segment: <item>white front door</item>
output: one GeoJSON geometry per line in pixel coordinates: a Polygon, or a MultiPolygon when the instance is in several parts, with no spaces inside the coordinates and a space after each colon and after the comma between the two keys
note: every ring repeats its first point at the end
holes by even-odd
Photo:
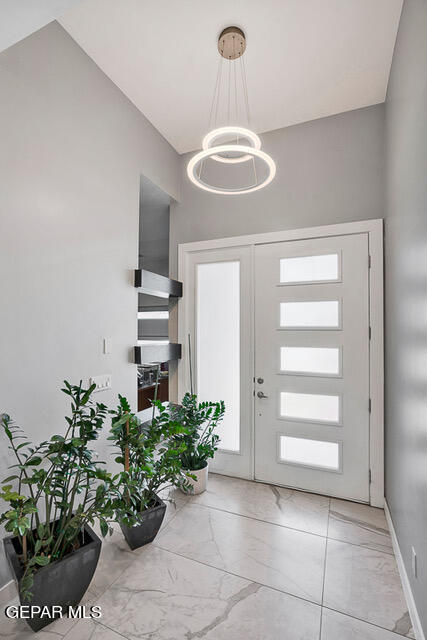
{"type": "Polygon", "coordinates": [[[255,246],[255,479],[262,481],[369,503],[369,313],[368,233],[359,234],[264,244],[255,246]]]}

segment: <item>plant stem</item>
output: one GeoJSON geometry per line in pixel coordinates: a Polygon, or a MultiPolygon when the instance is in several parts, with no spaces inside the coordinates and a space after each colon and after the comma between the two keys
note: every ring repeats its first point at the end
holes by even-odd
{"type": "MultiPolygon", "coordinates": [[[[15,445],[13,439],[9,439],[12,446],[13,451],[20,465],[22,465],[22,463],[21,458],[15,445]]],[[[31,484],[28,485],[28,486],[30,494],[33,500],[34,500],[34,493],[31,484]]],[[[25,469],[21,469],[20,485],[21,485],[21,481],[22,473],[24,474],[25,478],[28,478],[28,476],[25,469]]],[[[37,514],[36,512],[35,516],[37,527],[39,523],[39,521],[38,512],[37,514]]],[[[32,519],[31,517],[31,521],[32,523],[32,519]]]]}
{"type": "MultiPolygon", "coordinates": [[[[124,468],[126,472],[129,472],[130,465],[129,462],[129,444],[127,443],[125,447],[124,468]]],[[[126,424],[126,435],[128,439],[129,433],[129,419],[127,419],[126,424]]]]}
{"type": "Polygon", "coordinates": [[[26,534],[24,534],[22,540],[23,559],[23,563],[26,564],[27,562],[27,538],[26,534]]]}

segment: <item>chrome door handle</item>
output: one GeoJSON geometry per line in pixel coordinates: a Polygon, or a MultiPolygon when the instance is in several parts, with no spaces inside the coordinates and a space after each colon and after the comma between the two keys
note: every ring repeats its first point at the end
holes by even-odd
{"type": "Polygon", "coordinates": [[[257,397],[261,399],[264,399],[269,397],[262,392],[263,391],[258,391],[257,393],[257,397]]]}

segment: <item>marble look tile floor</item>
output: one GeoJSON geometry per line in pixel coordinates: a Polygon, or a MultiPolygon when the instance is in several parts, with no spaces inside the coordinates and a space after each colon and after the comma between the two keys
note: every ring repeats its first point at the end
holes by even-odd
{"type": "MultiPolygon", "coordinates": [[[[367,506],[286,489],[210,474],[207,493],[189,498],[178,492],[170,493],[175,503],[169,504],[162,529],[153,543],[133,552],[128,549],[118,528],[103,543],[100,562],[83,604],[101,604],[102,614],[100,621],[60,619],[37,634],[37,638],[63,640],[112,640],[145,638],[149,640],[309,640],[396,640],[414,637],[383,512],[367,506]]],[[[28,640],[33,634],[24,622],[4,619],[0,627],[0,638],[28,640]]]]}

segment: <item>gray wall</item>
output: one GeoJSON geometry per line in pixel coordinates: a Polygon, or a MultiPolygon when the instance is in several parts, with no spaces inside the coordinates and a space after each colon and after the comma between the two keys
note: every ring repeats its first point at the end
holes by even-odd
{"type": "MultiPolygon", "coordinates": [[[[0,54],[0,363],[0,412],[8,411],[36,442],[63,429],[68,403],[59,390],[64,379],[77,382],[98,374],[112,373],[113,391],[97,394],[97,400],[114,403],[118,392],[127,395],[134,407],[136,402],[136,367],[129,362],[129,351],[137,337],[137,295],[132,286],[130,270],[137,267],[140,173],[144,174],[173,197],[178,197],[180,178],[177,154],[148,122],[57,23],[53,23],[0,54]],[[102,355],[102,337],[112,337],[114,350],[111,355],[102,355]]],[[[4,477],[6,462],[5,439],[0,435],[0,477],[4,477]]],[[[100,443],[100,455],[109,456],[104,443],[100,443]]]]}
{"type": "Polygon", "coordinates": [[[169,277],[169,240],[170,218],[170,197],[145,177],[141,177],[140,194],[140,204],[139,209],[140,213],[139,226],[139,267],[169,277]]]}
{"type": "Polygon", "coordinates": [[[425,631],[427,632],[427,176],[427,0],[405,0],[393,61],[386,102],[387,170],[387,212],[385,244],[386,252],[386,494],[407,571],[425,631]],[[418,579],[411,575],[411,546],[416,548],[418,560],[418,579]]]}
{"type": "MultiPolygon", "coordinates": [[[[179,243],[231,236],[384,217],[385,212],[384,159],[384,105],[378,105],[262,134],[262,148],[273,157],[277,165],[277,175],[272,184],[257,192],[240,196],[224,196],[211,194],[191,185],[184,172],[189,156],[182,156],[183,181],[181,202],[171,205],[170,266],[172,277],[177,276],[177,247],[179,243]]],[[[177,336],[176,307],[171,311],[170,330],[171,339],[177,336]]],[[[176,398],[177,388],[175,368],[171,366],[171,398],[176,398]]]]}
{"type": "MultiPolygon", "coordinates": [[[[168,277],[169,273],[169,240],[170,218],[170,197],[162,190],[142,175],[140,187],[139,222],[139,267],[168,277]]],[[[152,310],[168,310],[168,300],[144,294],[139,294],[138,307],[140,311],[146,308],[152,310]]],[[[167,337],[168,333],[167,328],[162,330],[162,336],[167,337]]],[[[144,321],[145,329],[149,321],[144,321]]]]}
{"type": "Polygon", "coordinates": [[[239,196],[214,195],[199,189],[189,182],[184,172],[189,155],[182,156],[183,181],[181,201],[171,206],[170,264],[172,271],[176,273],[177,243],[206,239],[373,218],[383,218],[385,209],[384,188],[384,105],[377,105],[262,134],[262,148],[273,157],[277,165],[277,175],[271,185],[255,193],[239,196]]]}

